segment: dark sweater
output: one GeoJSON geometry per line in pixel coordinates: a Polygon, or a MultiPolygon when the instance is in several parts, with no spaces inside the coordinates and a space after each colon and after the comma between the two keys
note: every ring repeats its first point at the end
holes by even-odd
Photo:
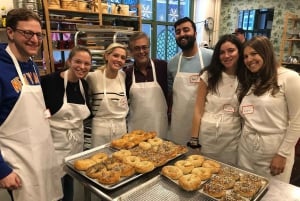
{"type": "MultiPolygon", "coordinates": [[[[55,114],[61,107],[63,103],[64,89],[64,79],[59,76],[60,72],[54,72],[56,73],[49,74],[41,77],[41,84],[45,101],[46,107],[46,108],[50,110],[51,115],[55,114]]],[[[73,83],[68,81],[67,86],[67,99],[69,103],[82,104],[86,103],[85,102],[79,88],[79,82],[73,83]]],[[[83,79],[82,78],[82,82],[85,94],[87,104],[89,107],[88,86],[87,82],[83,79]]]]}

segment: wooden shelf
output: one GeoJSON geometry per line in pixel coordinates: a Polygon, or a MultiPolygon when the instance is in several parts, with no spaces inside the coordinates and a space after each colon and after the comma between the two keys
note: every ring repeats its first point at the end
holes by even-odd
{"type": "Polygon", "coordinates": [[[293,41],[300,42],[300,39],[299,38],[295,39],[291,38],[292,39],[284,39],[287,41],[293,41]]]}
{"type": "Polygon", "coordinates": [[[300,63],[291,63],[283,62],[280,64],[285,65],[298,66],[300,66],[300,63]]]}
{"type": "MultiPolygon", "coordinates": [[[[134,33],[129,28],[137,30],[141,30],[141,11],[139,3],[133,6],[137,8],[137,16],[107,13],[102,13],[102,9],[99,7],[98,11],[91,10],[67,9],[59,8],[59,5],[51,7],[49,7],[49,0],[42,0],[44,8],[44,18],[47,34],[46,41],[47,39],[49,45],[48,49],[49,57],[49,62],[51,67],[51,71],[54,72],[58,68],[54,56],[53,51],[56,55],[61,56],[61,62],[64,63],[67,58],[66,57],[65,51],[70,51],[70,49],[64,48],[69,46],[56,46],[54,41],[53,43],[52,33],[55,33],[56,37],[55,40],[60,41],[64,40],[67,35],[63,33],[71,33],[70,40],[73,40],[75,45],[82,41],[80,37],[84,37],[81,32],[87,33],[91,40],[89,41],[83,41],[85,46],[92,50],[104,50],[115,38],[127,42],[121,35],[115,34],[117,32],[121,32],[125,34],[127,32],[134,33]],[[99,33],[98,38],[92,39],[91,35],[93,35],[94,31],[99,33]],[[122,26],[128,28],[128,30],[117,30],[117,28],[122,26]],[[112,25],[118,25],[115,30],[112,25]],[[102,30],[104,35],[99,34],[102,30]],[[62,47],[62,49],[58,49],[55,47],[62,47]],[[71,24],[69,26],[65,24],[71,24]],[[111,38],[104,38],[109,37],[111,38]]],[[[94,2],[98,5],[102,5],[102,0],[95,0],[94,2]]],[[[121,12],[124,13],[128,12],[121,12]]]]}
{"type": "Polygon", "coordinates": [[[71,14],[77,13],[86,14],[90,14],[99,15],[99,14],[98,12],[88,11],[77,10],[65,9],[59,8],[61,9],[56,8],[58,9],[52,8],[48,8],[50,12],[51,11],[65,13],[73,13],[71,14]]]}
{"type": "Polygon", "coordinates": [[[297,50],[299,50],[298,44],[300,44],[300,39],[298,34],[290,34],[289,31],[294,30],[299,30],[300,24],[300,18],[295,14],[287,12],[284,17],[284,23],[283,30],[280,47],[280,57],[279,61],[280,61],[282,65],[284,65],[296,67],[300,66],[300,63],[296,63],[296,64],[284,62],[286,57],[290,56],[294,56],[297,54],[297,50]]]}

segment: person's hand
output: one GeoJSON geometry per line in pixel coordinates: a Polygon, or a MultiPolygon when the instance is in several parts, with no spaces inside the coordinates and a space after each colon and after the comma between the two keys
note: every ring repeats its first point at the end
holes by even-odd
{"type": "Polygon", "coordinates": [[[187,146],[193,149],[200,148],[201,148],[201,145],[199,144],[198,137],[191,137],[189,142],[187,142],[187,146]]]}
{"type": "Polygon", "coordinates": [[[270,171],[271,175],[275,176],[276,175],[281,174],[284,170],[286,163],[286,158],[277,154],[276,154],[273,158],[270,165],[270,171]]]}
{"type": "Polygon", "coordinates": [[[16,189],[20,187],[21,187],[21,180],[19,176],[14,172],[11,172],[11,173],[2,179],[0,181],[0,188],[4,188],[12,190],[16,189]]]}

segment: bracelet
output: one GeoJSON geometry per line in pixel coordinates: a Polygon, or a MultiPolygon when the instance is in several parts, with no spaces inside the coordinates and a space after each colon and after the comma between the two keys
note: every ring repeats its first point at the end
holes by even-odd
{"type": "Polygon", "coordinates": [[[198,137],[191,137],[190,141],[188,143],[187,141],[187,146],[193,148],[193,149],[198,148],[202,147],[201,146],[198,141],[198,137]]]}

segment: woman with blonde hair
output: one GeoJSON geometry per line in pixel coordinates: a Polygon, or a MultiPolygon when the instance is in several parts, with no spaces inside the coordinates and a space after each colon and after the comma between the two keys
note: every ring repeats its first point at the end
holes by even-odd
{"type": "Polygon", "coordinates": [[[126,119],[128,108],[125,86],[125,73],[121,70],[125,63],[127,56],[127,50],[124,45],[117,43],[113,43],[106,48],[104,56],[105,65],[88,74],[87,79],[90,89],[90,94],[92,97],[92,111],[94,116],[92,120],[92,147],[102,145],[111,141],[111,140],[119,137],[127,132],[126,119]]]}

